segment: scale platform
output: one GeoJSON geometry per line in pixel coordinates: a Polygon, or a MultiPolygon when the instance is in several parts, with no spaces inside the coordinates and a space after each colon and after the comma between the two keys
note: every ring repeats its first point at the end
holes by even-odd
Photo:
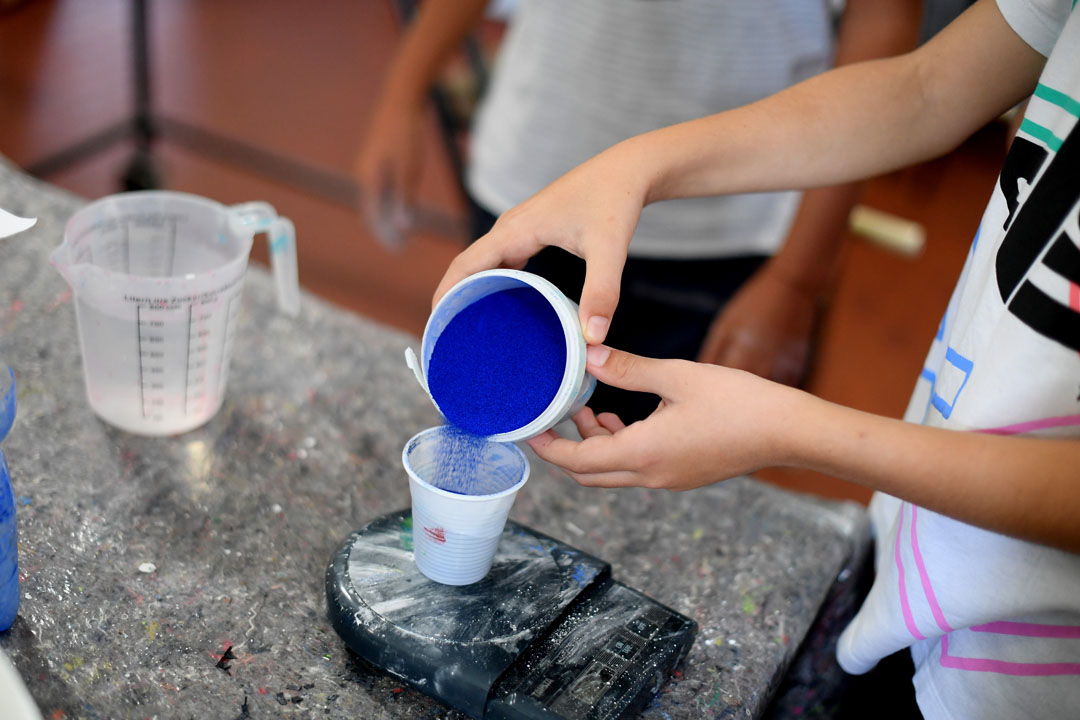
{"type": "Polygon", "coordinates": [[[329,619],[346,644],[364,659],[436,699],[474,718],[488,720],[604,720],[633,716],[642,711],[690,648],[697,631],[697,623],[611,578],[610,564],[540,533],[508,521],[490,573],[477,584],[455,587],[432,582],[417,570],[413,560],[411,512],[407,510],[380,517],[351,535],[335,553],[326,574],[329,619]]]}

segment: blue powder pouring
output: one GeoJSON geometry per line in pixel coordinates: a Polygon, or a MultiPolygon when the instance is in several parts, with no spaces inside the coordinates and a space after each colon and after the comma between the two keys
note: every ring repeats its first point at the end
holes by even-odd
{"type": "Polygon", "coordinates": [[[434,466],[419,475],[426,481],[436,487],[456,494],[475,495],[495,494],[507,490],[519,481],[525,468],[515,463],[507,464],[507,460],[517,460],[516,456],[509,453],[487,439],[466,433],[452,425],[446,424],[426,440],[433,445],[434,466]]]}
{"type": "Polygon", "coordinates": [[[428,388],[448,423],[447,431],[440,439],[438,469],[431,483],[442,489],[461,494],[483,494],[491,491],[475,486],[488,436],[516,430],[529,424],[546,410],[558,392],[565,371],[567,351],[563,328],[556,311],[540,292],[529,286],[495,292],[472,303],[452,318],[437,340],[428,364],[428,388]]]}
{"type": "Polygon", "coordinates": [[[467,433],[479,436],[488,436],[518,429],[533,421],[550,405],[560,387],[565,370],[567,350],[562,326],[556,311],[540,292],[529,286],[495,292],[472,303],[452,318],[437,340],[428,365],[428,384],[431,394],[447,421],[467,433]]]}
{"type": "Polygon", "coordinates": [[[443,427],[434,440],[437,444],[434,450],[436,462],[431,476],[423,478],[437,488],[458,494],[473,495],[486,494],[478,479],[488,444],[486,438],[465,432],[453,425],[448,424],[443,427]]]}

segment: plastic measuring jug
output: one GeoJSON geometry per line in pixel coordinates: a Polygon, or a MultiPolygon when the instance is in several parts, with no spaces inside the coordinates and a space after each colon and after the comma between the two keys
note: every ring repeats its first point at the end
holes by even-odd
{"type": "Polygon", "coordinates": [[[436,406],[437,402],[431,394],[427,379],[431,357],[439,337],[453,318],[471,304],[493,293],[511,289],[529,287],[540,293],[554,309],[563,331],[566,350],[565,368],[558,390],[545,410],[530,422],[519,428],[491,435],[488,439],[494,442],[515,442],[533,437],[549,429],[579,410],[586,404],[595,388],[597,379],[586,371],[586,345],[580,326],[578,315],[578,305],[564,295],[554,284],[535,274],[517,270],[497,269],[477,273],[462,280],[447,292],[432,311],[423,333],[420,359],[410,347],[405,350],[406,363],[436,406]]]}
{"type": "Polygon", "coordinates": [[[182,433],[209,421],[223,401],[243,281],[254,234],[266,232],[270,245],[270,256],[281,311],[294,316],[299,312],[299,290],[294,227],[267,203],[253,202],[228,207],[200,196],[166,191],[120,193],[96,201],[77,211],[67,223],[62,243],[50,258],[73,291],[88,399],[93,410],[104,420],[126,431],[150,436],[182,433]]]}

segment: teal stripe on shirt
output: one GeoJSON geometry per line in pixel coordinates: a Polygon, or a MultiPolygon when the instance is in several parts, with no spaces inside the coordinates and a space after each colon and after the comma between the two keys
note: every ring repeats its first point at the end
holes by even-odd
{"type": "Polygon", "coordinates": [[[1043,142],[1052,150],[1056,152],[1062,147],[1063,140],[1054,135],[1049,129],[1030,120],[1025,118],[1020,127],[1020,131],[1025,133],[1043,142]]]}
{"type": "Polygon", "coordinates": [[[1034,92],[1034,96],[1040,98],[1060,107],[1076,117],[1080,117],[1080,102],[1066,94],[1040,83],[1034,92]]]}

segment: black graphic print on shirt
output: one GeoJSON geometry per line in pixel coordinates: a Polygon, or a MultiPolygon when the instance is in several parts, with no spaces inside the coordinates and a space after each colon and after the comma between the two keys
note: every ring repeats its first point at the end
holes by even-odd
{"type": "Polygon", "coordinates": [[[1026,277],[1040,256],[1043,265],[1072,283],[1080,285],[1080,238],[1071,238],[1062,224],[1080,203],[1080,133],[1074,127],[1019,210],[1021,181],[1031,182],[1045,161],[1047,150],[1023,138],[1016,139],[1000,176],[1000,186],[1010,210],[1004,225],[1007,231],[996,256],[996,272],[999,291],[1010,312],[1033,330],[1073,350],[1080,351],[1080,311],[1046,294],[1026,277]]]}

